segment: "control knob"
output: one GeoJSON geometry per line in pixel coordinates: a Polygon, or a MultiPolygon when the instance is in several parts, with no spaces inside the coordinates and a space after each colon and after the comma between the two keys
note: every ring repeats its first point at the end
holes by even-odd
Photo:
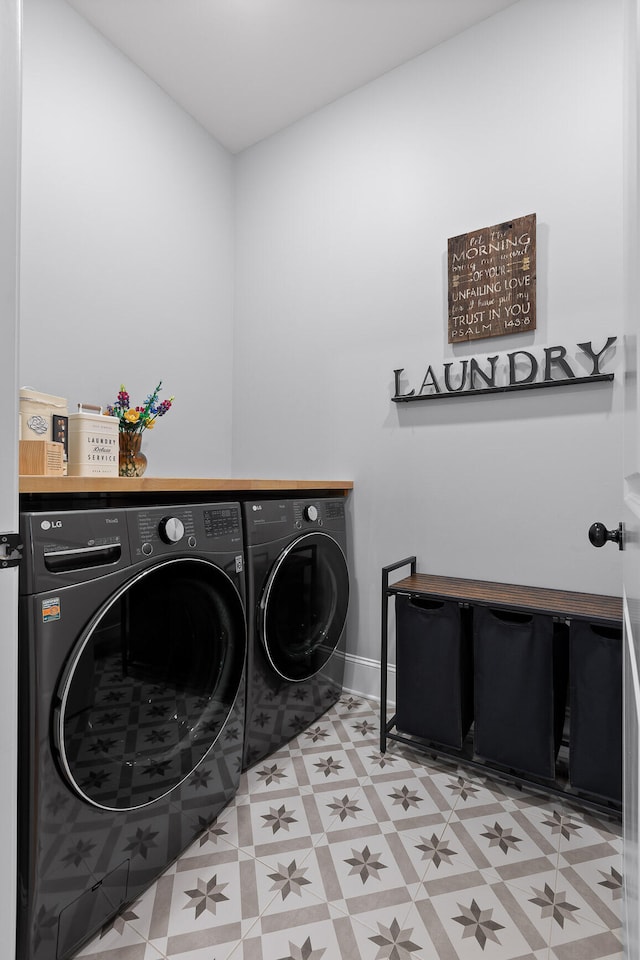
{"type": "Polygon", "coordinates": [[[314,505],[309,505],[304,508],[303,513],[305,519],[311,522],[315,522],[318,518],[318,508],[314,505]]]}
{"type": "Polygon", "coordinates": [[[159,524],[158,532],[162,541],[168,544],[173,543],[178,543],[184,535],[185,529],[181,519],[171,516],[162,519],[159,524]]]}

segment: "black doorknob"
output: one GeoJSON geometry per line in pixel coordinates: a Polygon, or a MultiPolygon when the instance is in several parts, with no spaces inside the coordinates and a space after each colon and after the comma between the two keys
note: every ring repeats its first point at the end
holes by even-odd
{"type": "Polygon", "coordinates": [[[603,546],[609,541],[617,543],[619,550],[623,550],[623,524],[619,523],[618,528],[613,530],[607,530],[606,526],[600,522],[595,522],[590,527],[588,533],[589,539],[592,545],[599,548],[603,546]]]}

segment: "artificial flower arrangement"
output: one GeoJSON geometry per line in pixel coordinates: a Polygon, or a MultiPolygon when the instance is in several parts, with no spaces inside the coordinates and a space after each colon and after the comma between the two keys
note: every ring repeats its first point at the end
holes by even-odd
{"type": "Polygon", "coordinates": [[[122,383],[115,404],[106,406],[105,415],[119,417],[119,428],[121,432],[141,434],[144,430],[153,428],[158,418],[163,416],[171,409],[174,398],[172,395],[169,399],[159,402],[159,393],[162,387],[162,381],[160,381],[152,394],[147,397],[144,406],[130,407],[130,395],[122,383]]]}

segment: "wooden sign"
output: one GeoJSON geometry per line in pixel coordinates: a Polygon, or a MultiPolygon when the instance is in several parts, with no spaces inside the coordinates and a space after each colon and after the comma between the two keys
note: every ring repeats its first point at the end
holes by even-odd
{"type": "Polygon", "coordinates": [[[536,213],[448,239],[448,342],[452,343],[536,330],[536,213]]]}

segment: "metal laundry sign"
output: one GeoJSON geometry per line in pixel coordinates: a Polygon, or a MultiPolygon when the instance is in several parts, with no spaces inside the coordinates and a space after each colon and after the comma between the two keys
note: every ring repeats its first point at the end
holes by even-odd
{"type": "Polygon", "coordinates": [[[617,337],[608,337],[604,345],[598,352],[590,341],[577,344],[577,348],[591,365],[591,372],[583,377],[576,374],[576,360],[570,361],[565,346],[559,345],[544,348],[543,356],[539,358],[527,350],[518,350],[481,358],[466,358],[456,361],[445,362],[437,369],[429,365],[417,389],[406,382],[407,378],[403,376],[405,368],[394,369],[395,394],[391,397],[393,402],[405,402],[520,391],[526,389],[573,385],[614,380],[614,373],[603,373],[601,368],[605,361],[605,355],[616,342],[617,337]]]}

